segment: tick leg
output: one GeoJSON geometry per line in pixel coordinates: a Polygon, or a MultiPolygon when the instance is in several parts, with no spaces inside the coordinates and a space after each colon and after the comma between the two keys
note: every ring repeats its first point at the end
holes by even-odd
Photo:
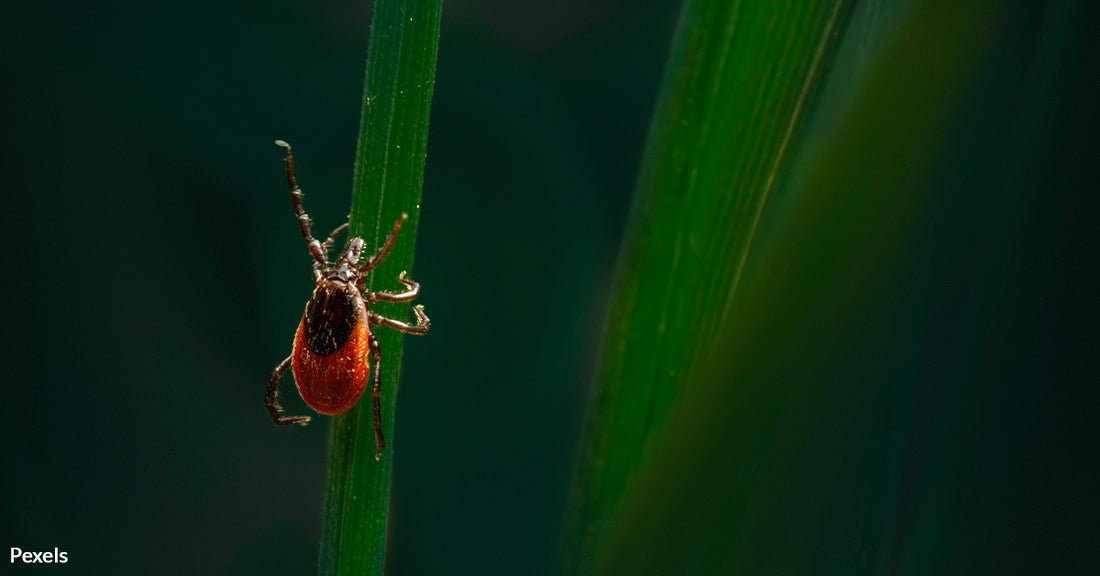
{"type": "Polygon", "coordinates": [[[275,144],[286,148],[285,162],[288,185],[291,192],[293,205],[303,237],[306,241],[315,260],[315,269],[328,265],[324,248],[321,243],[312,236],[310,219],[303,207],[304,195],[297,183],[294,164],[290,145],[284,141],[276,140],[275,144]]]}
{"type": "Polygon", "coordinates": [[[323,242],[322,247],[327,256],[327,254],[334,244],[336,238],[348,229],[349,225],[347,222],[332,231],[327,239],[323,242]]]}
{"type": "Polygon", "coordinates": [[[371,324],[386,326],[396,329],[404,333],[419,335],[427,334],[431,326],[430,320],[424,312],[422,305],[418,305],[412,308],[417,317],[417,324],[414,326],[407,323],[382,316],[373,312],[369,312],[368,318],[371,324]]]}
{"type": "Polygon", "coordinates": [[[406,286],[408,290],[400,293],[372,292],[367,294],[367,298],[369,302],[375,302],[379,301],[386,302],[406,302],[414,300],[419,295],[420,284],[405,277],[405,272],[401,272],[399,276],[399,281],[406,286]]]}
{"type": "Polygon", "coordinates": [[[374,334],[371,334],[369,339],[370,355],[374,362],[374,372],[371,392],[372,404],[372,417],[373,427],[376,439],[376,453],[375,457],[376,461],[380,459],[382,453],[385,449],[385,444],[382,427],[381,398],[381,353],[379,344],[374,334]]]}
{"type": "Polygon", "coordinates": [[[268,385],[265,404],[274,422],[278,425],[287,425],[298,424],[305,425],[310,421],[310,417],[306,416],[288,417],[283,416],[283,410],[278,401],[278,384],[281,378],[291,364],[291,357],[288,357],[275,368],[268,385]]]}
{"type": "Polygon", "coordinates": [[[360,266],[359,271],[361,275],[374,269],[387,257],[395,242],[402,225],[408,218],[407,213],[402,213],[395,223],[383,246],[379,248],[378,252],[360,266]]]}

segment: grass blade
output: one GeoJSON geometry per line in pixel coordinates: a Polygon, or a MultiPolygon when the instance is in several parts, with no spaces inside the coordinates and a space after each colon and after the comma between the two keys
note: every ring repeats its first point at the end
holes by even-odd
{"type": "MultiPolygon", "coordinates": [[[[441,1],[376,0],[374,10],[355,173],[350,234],[364,238],[369,250],[380,245],[389,229],[403,211],[410,215],[391,254],[372,275],[367,287],[374,290],[401,291],[397,278],[401,271],[411,270],[419,213],[430,106],[433,87],[441,8],[441,1]]],[[[321,575],[383,574],[392,461],[395,405],[401,371],[402,335],[388,328],[376,331],[382,350],[382,413],[388,448],[376,462],[370,401],[361,401],[354,409],[333,419],[319,567],[321,575]]],[[[407,318],[408,304],[375,304],[373,310],[394,318],[407,318]]]]}
{"type": "Polygon", "coordinates": [[[965,445],[973,439],[944,435],[934,421],[964,419],[983,357],[968,358],[926,335],[933,309],[952,291],[935,286],[958,261],[973,265],[965,256],[949,255],[934,262],[928,255],[951,226],[970,227],[952,211],[970,191],[943,193],[935,183],[936,162],[966,82],[976,69],[997,14],[990,2],[923,3],[904,19],[893,42],[851,101],[848,114],[814,157],[790,198],[751,257],[721,337],[719,366],[699,377],[640,469],[622,510],[622,520],[599,558],[600,574],[934,574],[973,571],[951,561],[972,552],[953,531],[961,519],[950,517],[956,488],[945,480],[966,470],[965,445]]]}
{"type": "Polygon", "coordinates": [[[574,489],[568,539],[568,573],[587,574],[615,518],[620,502],[653,435],[663,428],[671,410],[686,391],[681,388],[709,353],[733,293],[759,217],[770,193],[785,179],[790,158],[820,80],[830,66],[838,39],[848,20],[853,2],[832,0],[749,3],[721,0],[689,0],[684,7],[650,132],[616,276],[616,282],[593,387],[574,489]]]}

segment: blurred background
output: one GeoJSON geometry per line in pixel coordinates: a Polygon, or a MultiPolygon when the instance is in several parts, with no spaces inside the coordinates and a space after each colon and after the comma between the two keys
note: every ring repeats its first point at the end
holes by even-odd
{"type": "MultiPolygon", "coordinates": [[[[9,311],[3,326],[0,438],[0,548],[68,551],[67,574],[277,574],[314,572],[320,534],[328,420],[293,431],[272,426],[261,400],[270,370],[286,356],[311,287],[310,261],[293,218],[276,137],[293,143],[307,210],[325,232],[344,220],[348,211],[371,9],[368,2],[196,2],[181,4],[40,2],[2,19],[0,168],[8,245],[3,292],[9,311]]],[[[415,270],[434,329],[427,338],[407,338],[395,436],[388,569],[393,574],[554,574],[573,460],[615,256],[680,2],[670,0],[531,2],[448,0],[444,7],[415,270]]],[[[980,463],[986,475],[1008,474],[1010,510],[995,517],[1021,523],[984,546],[1032,546],[1038,560],[1074,554],[1096,537],[1097,497],[1087,495],[1095,467],[1097,271],[1096,194],[1098,72],[1096,40],[1086,34],[1097,10],[1079,3],[1008,3],[974,83],[960,87],[960,116],[972,119],[943,144],[946,169],[979,214],[1007,183],[985,179],[999,163],[1032,165],[1009,210],[981,221],[982,230],[1007,230],[1006,237],[1030,266],[1008,268],[1021,276],[958,264],[954,272],[1000,283],[998,312],[1033,303],[1022,333],[999,352],[1034,356],[1033,374],[1005,374],[1005,417],[984,426],[1006,450],[980,463]]],[[[904,2],[878,2],[857,9],[855,41],[885,42],[904,2]]],[[[823,102],[808,140],[812,143],[846,112],[842,90],[823,102]]],[[[868,51],[854,51],[838,66],[840,87],[856,84],[868,51]]],[[[307,410],[287,379],[283,405],[294,414],[307,410]]],[[[955,236],[953,241],[981,247],[982,237],[955,236]]],[[[41,570],[0,563],[0,572],[41,570]]],[[[950,232],[969,226],[947,219],[950,232]]]]}

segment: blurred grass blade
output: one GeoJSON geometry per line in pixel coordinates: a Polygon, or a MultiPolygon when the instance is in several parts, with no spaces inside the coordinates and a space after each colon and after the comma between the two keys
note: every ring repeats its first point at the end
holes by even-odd
{"type": "Polygon", "coordinates": [[[849,18],[853,2],[846,0],[807,0],[753,3],[722,0],[688,0],[682,13],[652,124],[620,258],[583,436],[567,536],[567,571],[586,575],[645,449],[685,390],[680,389],[710,352],[735,287],[761,212],[772,192],[786,179],[789,161],[821,78],[830,67],[839,38],[849,18]]]}
{"type": "MultiPolygon", "coordinates": [[[[350,233],[365,239],[368,254],[384,240],[385,235],[402,212],[409,214],[395,246],[385,262],[373,273],[367,287],[374,290],[401,291],[397,278],[401,271],[411,270],[419,213],[431,97],[433,88],[441,8],[441,1],[375,0],[355,174],[350,233]]],[[[395,405],[401,371],[402,335],[390,329],[376,331],[382,351],[383,419],[388,448],[376,462],[370,399],[359,402],[354,409],[333,419],[319,568],[322,575],[383,574],[392,460],[395,405]]],[[[375,304],[373,309],[392,318],[407,318],[408,304],[375,304]]]]}
{"type": "MultiPolygon", "coordinates": [[[[935,285],[952,280],[942,262],[953,259],[950,240],[937,237],[944,220],[965,232],[975,222],[943,208],[953,199],[936,184],[935,165],[967,80],[976,69],[997,14],[986,1],[917,3],[852,100],[848,112],[785,195],[782,214],[768,214],[768,233],[758,239],[719,341],[718,367],[696,379],[640,470],[622,509],[622,516],[600,557],[598,574],[933,574],[981,572],[982,567],[952,565],[948,549],[958,548],[957,521],[950,519],[950,477],[966,474],[962,449],[971,438],[932,435],[934,428],[912,430],[940,418],[967,418],[966,412],[936,414],[936,399],[921,407],[920,394],[947,397],[961,390],[955,410],[977,399],[966,399],[975,365],[989,360],[945,350],[946,361],[927,361],[941,346],[921,331],[930,320],[920,310],[952,293],[935,285]],[[943,464],[933,467],[920,457],[937,441],[943,464]],[[947,244],[939,259],[928,255],[936,244],[947,244]]],[[[951,264],[967,271],[975,262],[964,252],[951,264]]],[[[968,292],[962,296],[968,304],[982,297],[968,292]]]]}

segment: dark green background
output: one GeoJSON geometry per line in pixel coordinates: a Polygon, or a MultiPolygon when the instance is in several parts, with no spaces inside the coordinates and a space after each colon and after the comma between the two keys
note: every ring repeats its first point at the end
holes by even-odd
{"type": "MultiPolygon", "coordinates": [[[[313,573],[318,548],[328,426],[324,417],[305,429],[275,429],[261,404],[267,375],[286,354],[310,288],[310,261],[293,220],[276,137],[293,143],[310,214],[325,232],[343,220],[348,209],[370,13],[367,2],[98,4],[42,2],[3,17],[1,170],[6,238],[0,436],[0,549],[67,550],[65,574],[313,573]]],[[[679,2],[532,3],[445,1],[415,271],[434,330],[427,338],[408,338],[397,421],[389,564],[394,574],[549,574],[555,570],[572,460],[614,259],[679,2]]],[[[1096,517],[1097,257],[1098,77],[1094,10],[1075,3],[1010,3],[972,84],[960,87],[959,127],[944,140],[937,180],[947,187],[929,246],[951,257],[928,278],[933,316],[913,339],[931,347],[929,370],[952,363],[953,335],[1017,367],[967,391],[967,403],[950,405],[948,391],[929,389],[919,395],[916,426],[996,449],[969,463],[992,484],[958,483],[945,503],[974,516],[943,529],[988,533],[967,557],[975,573],[1095,568],[1096,517]],[[1007,320],[962,329],[952,321],[974,310],[1007,320]]],[[[820,109],[811,142],[844,113],[843,96],[820,109]]],[[[295,413],[306,409],[286,380],[284,405],[295,413]]],[[[893,3],[886,3],[879,24],[888,39],[893,3]]],[[[905,469],[915,484],[925,472],[916,464],[905,469]]]]}

